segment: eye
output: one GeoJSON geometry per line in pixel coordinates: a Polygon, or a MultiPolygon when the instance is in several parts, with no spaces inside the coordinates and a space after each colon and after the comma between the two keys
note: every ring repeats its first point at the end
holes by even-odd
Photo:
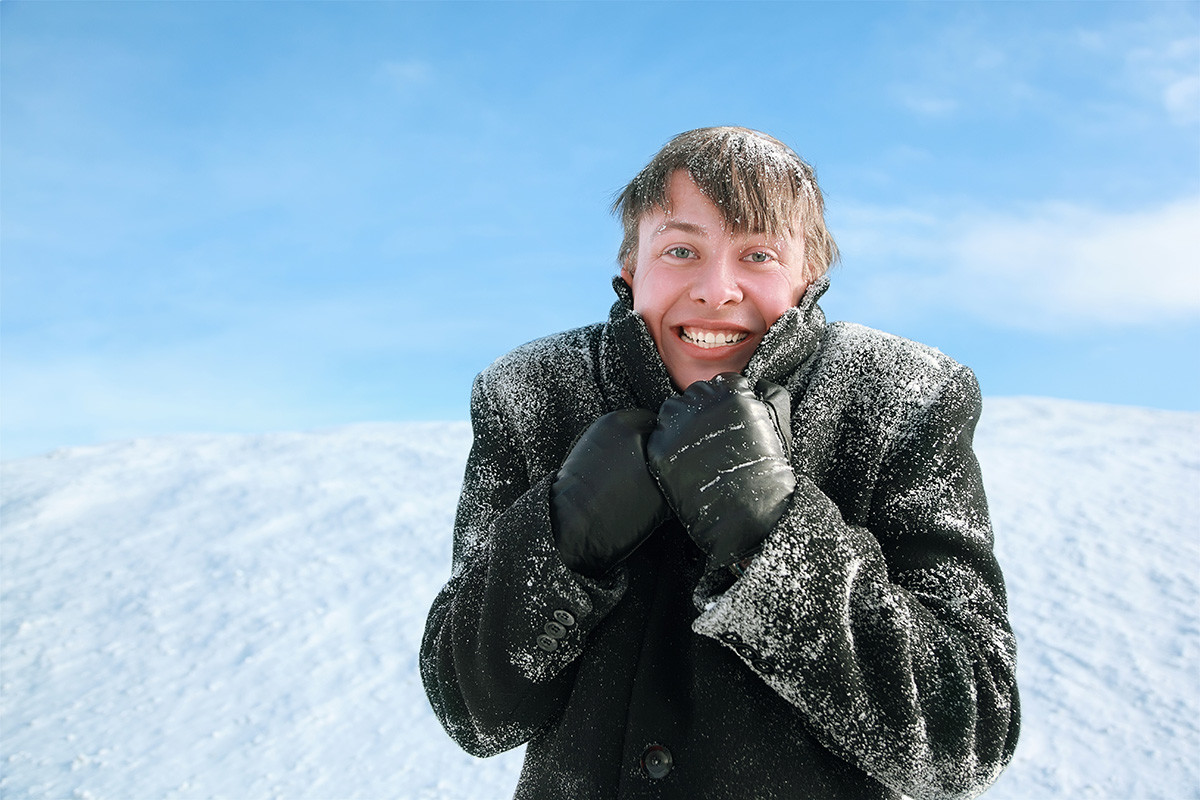
{"type": "Polygon", "coordinates": [[[774,260],[774,256],[768,252],[762,251],[756,251],[747,255],[744,259],[752,263],[765,263],[774,260]]]}
{"type": "Polygon", "coordinates": [[[666,250],[664,254],[683,259],[687,259],[694,258],[696,254],[690,248],[683,246],[675,246],[666,250]]]}

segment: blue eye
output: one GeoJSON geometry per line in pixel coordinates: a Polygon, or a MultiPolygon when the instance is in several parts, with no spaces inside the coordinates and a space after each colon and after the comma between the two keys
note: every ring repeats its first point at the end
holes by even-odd
{"type": "Polygon", "coordinates": [[[754,263],[765,263],[772,260],[772,256],[765,252],[759,250],[748,255],[746,259],[754,263]]]}
{"type": "Polygon", "coordinates": [[[688,248],[683,246],[676,246],[665,251],[667,255],[670,255],[679,258],[685,259],[694,257],[695,253],[688,248]]]}

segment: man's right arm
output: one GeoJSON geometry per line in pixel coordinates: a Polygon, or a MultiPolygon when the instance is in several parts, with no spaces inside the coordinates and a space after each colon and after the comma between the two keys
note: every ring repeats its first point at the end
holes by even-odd
{"type": "Polygon", "coordinates": [[[594,581],[569,570],[555,546],[549,497],[556,474],[530,475],[518,444],[523,440],[489,390],[485,372],[473,386],[471,412],[475,439],[468,460],[456,521],[452,575],[430,609],[421,652],[421,673],[432,707],[449,734],[467,751],[478,756],[494,755],[524,743],[562,711],[573,682],[572,664],[582,651],[586,635],[608,612],[625,592],[623,573],[594,581]]]}

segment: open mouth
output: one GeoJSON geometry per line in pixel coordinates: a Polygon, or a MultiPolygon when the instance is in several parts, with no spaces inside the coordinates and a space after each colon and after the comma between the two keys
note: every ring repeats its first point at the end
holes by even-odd
{"type": "Polygon", "coordinates": [[[680,338],[684,341],[705,349],[724,347],[735,345],[745,340],[748,336],[747,332],[728,331],[715,331],[683,327],[679,333],[680,338]]]}

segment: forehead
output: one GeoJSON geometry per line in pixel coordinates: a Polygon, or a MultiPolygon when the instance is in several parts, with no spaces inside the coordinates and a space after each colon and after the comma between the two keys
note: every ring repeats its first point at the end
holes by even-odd
{"type": "MultiPolygon", "coordinates": [[[[685,172],[678,171],[672,175],[665,192],[665,206],[654,205],[643,214],[639,221],[640,235],[652,239],[675,232],[704,236],[721,235],[728,238],[760,238],[783,246],[793,241],[793,236],[788,230],[770,231],[741,224],[742,217],[735,208],[730,213],[719,208],[685,172]]],[[[802,214],[797,209],[791,230],[802,231],[802,214]]]]}

